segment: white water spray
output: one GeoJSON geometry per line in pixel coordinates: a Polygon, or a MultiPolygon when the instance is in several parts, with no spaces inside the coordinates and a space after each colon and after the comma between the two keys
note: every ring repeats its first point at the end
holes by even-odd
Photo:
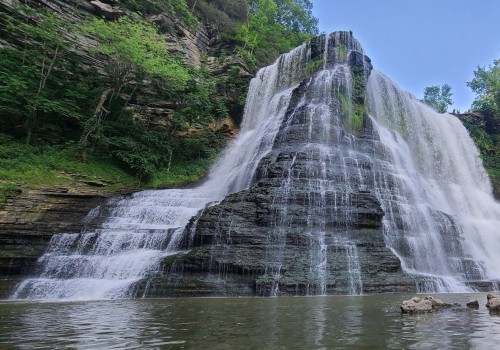
{"type": "Polygon", "coordinates": [[[376,128],[380,136],[381,147],[388,162],[381,165],[389,176],[377,179],[378,194],[386,214],[384,219],[386,243],[400,258],[407,271],[425,276],[423,291],[465,291],[469,289],[464,283],[471,280],[489,280],[500,279],[500,205],[493,199],[491,186],[476,148],[464,127],[457,118],[451,115],[437,113],[401,89],[380,73],[372,71],[368,86],[369,112],[374,119],[376,128]]]}

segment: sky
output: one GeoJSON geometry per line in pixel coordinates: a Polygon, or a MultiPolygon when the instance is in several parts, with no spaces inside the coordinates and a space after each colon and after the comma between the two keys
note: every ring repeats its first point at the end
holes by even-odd
{"type": "Polygon", "coordinates": [[[463,112],[470,108],[475,95],[465,83],[472,80],[474,70],[479,66],[483,67],[492,64],[494,59],[500,58],[500,0],[313,0],[313,15],[319,19],[319,28],[321,32],[328,33],[339,30],[351,30],[354,36],[361,43],[366,55],[371,58],[374,68],[382,72],[401,87],[419,98],[423,97],[424,88],[428,86],[448,84],[452,86],[454,104],[448,110],[456,109],[463,112]]]}

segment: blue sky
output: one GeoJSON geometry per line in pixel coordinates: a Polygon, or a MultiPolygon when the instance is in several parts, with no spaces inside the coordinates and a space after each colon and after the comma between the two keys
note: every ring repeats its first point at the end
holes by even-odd
{"type": "Polygon", "coordinates": [[[477,66],[486,66],[492,63],[494,58],[500,58],[500,0],[313,0],[314,7],[313,12],[319,19],[319,31],[327,33],[338,30],[352,30],[354,35],[360,42],[366,53],[372,60],[374,67],[389,77],[401,87],[411,92],[418,98],[423,97],[423,91],[426,86],[448,83],[452,86],[454,104],[449,110],[456,108],[463,111],[469,108],[475,96],[465,83],[473,78],[473,72],[477,66]]]}

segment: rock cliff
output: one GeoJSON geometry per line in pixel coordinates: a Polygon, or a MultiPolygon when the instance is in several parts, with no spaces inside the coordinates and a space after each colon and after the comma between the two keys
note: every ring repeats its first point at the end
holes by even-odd
{"type": "Polygon", "coordinates": [[[50,188],[37,190],[26,190],[19,195],[8,199],[6,203],[0,205],[0,298],[4,298],[9,295],[15,283],[32,271],[35,261],[44,253],[51,238],[55,234],[69,232],[79,232],[83,227],[83,220],[90,209],[94,208],[104,200],[105,196],[97,191],[81,190],[70,193],[67,188],[50,188]]]}

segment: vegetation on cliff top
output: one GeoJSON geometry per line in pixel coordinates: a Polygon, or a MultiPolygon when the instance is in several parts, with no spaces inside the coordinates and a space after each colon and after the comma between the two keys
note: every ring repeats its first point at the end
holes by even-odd
{"type": "Polygon", "coordinates": [[[199,179],[206,171],[226,141],[226,134],[209,127],[214,121],[228,117],[230,110],[242,110],[248,80],[242,77],[238,67],[233,67],[223,74],[215,75],[204,64],[200,67],[185,65],[184,58],[168,52],[166,38],[157,26],[146,19],[152,14],[166,13],[180,19],[189,28],[208,26],[220,43],[215,55],[222,59],[229,55],[238,56],[252,69],[263,66],[317,32],[317,21],[311,14],[310,0],[242,0],[231,2],[225,0],[205,1],[154,0],[142,1],[128,0],[123,2],[128,14],[114,21],[88,16],[81,22],[73,23],[46,10],[20,5],[10,12],[0,13],[0,37],[9,44],[0,48],[0,128],[1,136],[0,159],[0,184],[20,183],[24,186],[38,186],[69,183],[82,179],[96,179],[114,189],[126,187],[154,187],[199,179]],[[153,112],[160,102],[166,111],[160,117],[153,112]],[[272,32],[274,41],[267,41],[265,36],[272,32]]]}
{"type": "MultiPolygon", "coordinates": [[[[477,94],[469,112],[457,115],[468,130],[472,138],[479,149],[483,163],[492,180],[495,196],[500,199],[500,59],[496,59],[493,64],[486,67],[477,67],[474,73],[474,78],[466,84],[477,94]]],[[[426,87],[424,91],[424,97],[422,101],[441,113],[446,113],[448,107],[453,103],[451,97],[451,87],[447,84],[440,86],[434,86],[426,87]]]]}
{"type": "Polygon", "coordinates": [[[500,59],[495,59],[493,64],[487,67],[478,67],[474,72],[474,79],[466,84],[477,94],[472,106],[473,111],[460,116],[464,124],[469,130],[473,139],[480,150],[484,165],[492,180],[496,197],[500,199],[500,59]]]}

